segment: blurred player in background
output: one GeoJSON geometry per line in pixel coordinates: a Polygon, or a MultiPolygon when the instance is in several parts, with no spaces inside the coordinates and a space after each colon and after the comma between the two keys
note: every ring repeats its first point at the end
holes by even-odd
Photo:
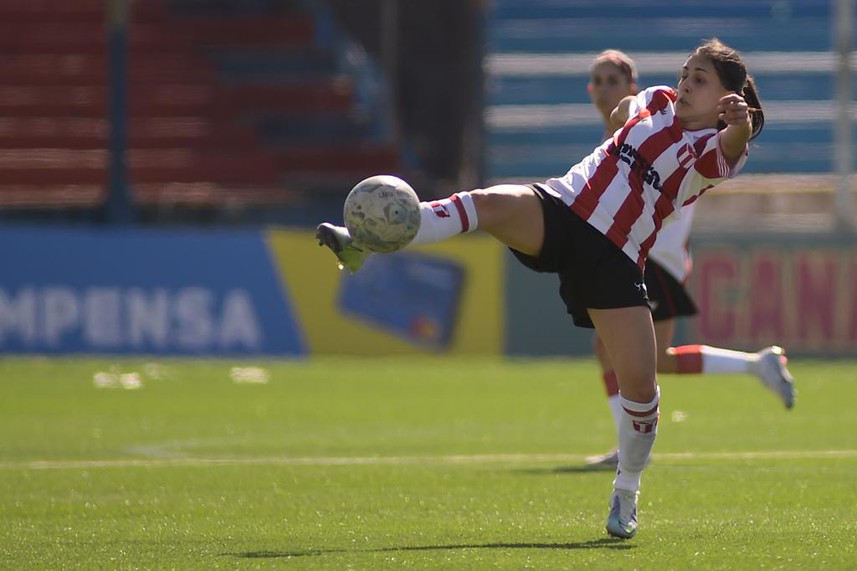
{"type": "MultiPolygon", "coordinates": [[[[677,317],[696,315],[697,309],[686,288],[693,262],[688,247],[695,202],[681,208],[680,212],[665,221],[649,254],[645,268],[645,282],[654,323],[658,351],[657,370],[658,374],[730,374],[749,373],[757,376],[764,385],[778,396],[788,409],[794,405],[795,393],[793,380],[785,365],[784,351],[773,345],[754,354],[700,345],[672,346],[677,317]]],[[[635,63],[626,53],[616,50],[606,50],[594,58],[590,68],[590,81],[587,88],[593,104],[601,115],[605,127],[604,140],[613,137],[613,132],[622,126],[611,122],[611,114],[622,99],[638,93],[638,76],[635,63]]],[[[621,404],[616,374],[604,343],[596,332],[594,339],[595,354],[599,362],[611,412],[618,432],[621,420],[621,404]]],[[[604,455],[587,458],[587,463],[594,468],[615,469],[618,463],[618,450],[614,449],[604,455]]]]}
{"type": "MultiPolygon", "coordinates": [[[[685,60],[677,87],[657,86],[621,100],[611,114],[612,125],[623,125],[615,140],[607,140],[571,168],[564,176],[532,184],[502,184],[455,193],[446,199],[419,203],[420,227],[411,245],[434,243],[479,229],[503,243],[528,269],[560,275],[560,294],[576,325],[595,329],[610,357],[620,391],[619,457],[605,529],[612,537],[633,538],[637,531],[637,507],[641,479],[657,435],[660,391],[657,382],[657,345],[643,274],[647,254],[665,218],[724,180],[736,176],[747,160],[749,142],[763,130],[764,115],[754,82],[740,54],[715,38],[699,45],[685,60]]],[[[316,231],[319,244],[328,247],[349,271],[358,271],[370,252],[352,238],[345,227],[322,222],[316,231]]]]}

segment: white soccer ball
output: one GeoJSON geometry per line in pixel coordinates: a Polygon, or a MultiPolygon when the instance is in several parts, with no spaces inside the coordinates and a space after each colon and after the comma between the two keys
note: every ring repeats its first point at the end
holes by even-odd
{"type": "Polygon", "coordinates": [[[419,198],[409,184],[397,177],[390,175],[377,175],[366,179],[357,184],[347,195],[344,205],[344,222],[353,240],[374,252],[387,253],[397,251],[411,242],[417,234],[420,224],[419,198]]]}

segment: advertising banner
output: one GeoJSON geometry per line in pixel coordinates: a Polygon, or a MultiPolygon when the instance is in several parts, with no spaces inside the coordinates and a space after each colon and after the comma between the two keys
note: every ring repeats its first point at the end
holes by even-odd
{"type": "Polygon", "coordinates": [[[261,232],[28,228],[0,230],[0,353],[66,354],[70,353],[238,356],[263,354],[298,356],[306,351],[288,292],[274,270],[261,232]]]}
{"type": "Polygon", "coordinates": [[[766,345],[782,345],[792,354],[857,357],[857,249],[850,239],[804,238],[799,242],[793,237],[780,240],[728,241],[696,240],[694,250],[694,270],[690,285],[701,313],[690,321],[689,337],[699,342],[725,347],[755,350],[766,345]]]}
{"type": "MultiPolygon", "coordinates": [[[[355,276],[337,269],[334,257],[316,244],[312,230],[243,231],[73,229],[35,228],[0,229],[0,353],[248,356],[461,354],[478,355],[591,355],[591,331],[574,327],[558,298],[556,276],[534,273],[522,267],[491,237],[475,235],[389,255],[372,256],[355,276]]],[[[754,351],[771,344],[783,345],[791,355],[857,356],[857,249],[849,238],[788,236],[717,239],[694,238],[695,267],[689,286],[700,314],[681,321],[675,343],[699,343],[754,351]]]]}
{"type": "Polygon", "coordinates": [[[268,240],[276,264],[294,299],[298,321],[302,324],[309,353],[317,354],[381,356],[386,355],[448,354],[501,355],[505,333],[504,249],[489,236],[466,236],[431,246],[410,248],[401,252],[370,257],[360,272],[353,275],[337,269],[334,255],[318,246],[311,231],[278,229],[269,231],[268,240]]]}
{"type": "MultiPolygon", "coordinates": [[[[857,243],[848,236],[795,234],[779,236],[758,235],[721,238],[702,236],[693,238],[694,269],[687,287],[700,310],[697,316],[678,319],[674,345],[701,343],[725,348],[755,351],[770,345],[782,345],[791,356],[857,357],[857,243]]],[[[557,292],[558,280],[554,274],[538,274],[528,270],[509,256],[506,279],[507,324],[506,353],[511,355],[592,356],[592,331],[574,327],[557,292]]]]}

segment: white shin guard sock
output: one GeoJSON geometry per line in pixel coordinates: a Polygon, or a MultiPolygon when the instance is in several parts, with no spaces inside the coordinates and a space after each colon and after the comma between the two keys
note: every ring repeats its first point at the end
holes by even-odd
{"type": "Polygon", "coordinates": [[[619,463],[616,477],[614,481],[614,488],[635,491],[639,490],[642,470],[646,467],[657,435],[659,392],[658,388],[654,399],[648,403],[641,403],[628,400],[620,395],[623,411],[623,417],[619,432],[619,463]]]}
{"type": "Polygon", "coordinates": [[[608,396],[608,403],[617,433],[617,437],[621,427],[624,412],[622,408],[621,398],[618,394],[608,396]]]}
{"type": "Polygon", "coordinates": [[[476,229],[478,225],[478,220],[475,205],[471,196],[468,192],[460,192],[441,200],[420,203],[421,221],[419,231],[411,244],[415,245],[432,243],[441,241],[462,233],[470,232],[476,229]]]}
{"type": "Polygon", "coordinates": [[[751,365],[759,360],[756,354],[702,345],[701,347],[702,361],[702,372],[714,374],[737,374],[749,372],[751,365]]]}

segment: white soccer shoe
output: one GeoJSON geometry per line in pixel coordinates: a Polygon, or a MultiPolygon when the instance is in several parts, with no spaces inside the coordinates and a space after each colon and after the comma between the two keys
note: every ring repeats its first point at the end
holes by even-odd
{"type": "Polygon", "coordinates": [[[328,223],[322,223],[317,228],[316,238],[320,246],[326,246],[334,253],[339,261],[339,269],[346,269],[352,274],[356,273],[361,267],[371,252],[364,248],[359,244],[353,241],[348,231],[345,227],[338,226],[328,223]]]}
{"type": "Polygon", "coordinates": [[[794,380],[786,366],[786,358],[783,348],[776,346],[772,346],[757,352],[759,358],[754,371],[755,375],[759,378],[763,385],[776,394],[782,401],[787,409],[793,408],[795,399],[795,387],[794,380]]]}
{"type": "Polygon", "coordinates": [[[639,492],[618,489],[614,489],[610,501],[610,512],[606,524],[606,531],[611,536],[624,539],[628,539],[633,538],[637,530],[637,505],[639,492]]]}

